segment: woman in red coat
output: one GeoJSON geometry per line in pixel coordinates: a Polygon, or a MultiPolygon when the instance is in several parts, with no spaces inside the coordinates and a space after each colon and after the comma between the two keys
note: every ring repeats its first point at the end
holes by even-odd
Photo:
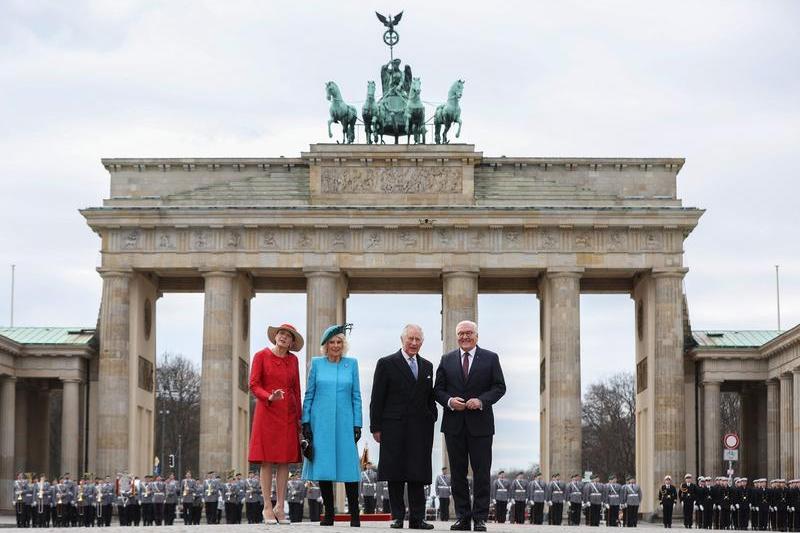
{"type": "Polygon", "coordinates": [[[266,492],[272,484],[273,464],[276,468],[276,504],[274,510],[268,497],[264,498],[264,523],[289,523],[285,516],[284,508],[289,468],[289,464],[301,462],[299,438],[302,410],[301,406],[298,358],[291,351],[298,352],[303,346],[303,338],[292,325],[283,323],[280,327],[268,327],[268,337],[275,347],[258,351],[253,358],[249,387],[257,399],[249,448],[249,463],[261,463],[260,478],[262,487],[266,492]]]}

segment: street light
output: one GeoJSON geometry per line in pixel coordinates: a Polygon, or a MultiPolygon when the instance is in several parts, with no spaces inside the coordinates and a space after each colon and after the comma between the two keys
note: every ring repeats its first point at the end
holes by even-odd
{"type": "MultiPolygon", "coordinates": [[[[166,437],[165,430],[167,414],[169,416],[171,410],[164,408],[157,410],[161,418],[161,447],[160,460],[163,465],[165,459],[165,443],[166,437]]],[[[162,398],[168,398],[171,402],[178,391],[165,385],[161,388],[162,392],[162,398]]],[[[161,474],[165,474],[163,466],[161,474]]]]}

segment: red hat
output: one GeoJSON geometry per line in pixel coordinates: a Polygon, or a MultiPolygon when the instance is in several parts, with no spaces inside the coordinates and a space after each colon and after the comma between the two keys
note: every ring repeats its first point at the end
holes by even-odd
{"type": "Polygon", "coordinates": [[[268,339],[274,344],[276,343],[275,336],[281,330],[289,332],[293,337],[293,341],[290,350],[296,352],[302,349],[305,340],[293,325],[284,323],[279,326],[269,326],[267,332],[268,339]]]}

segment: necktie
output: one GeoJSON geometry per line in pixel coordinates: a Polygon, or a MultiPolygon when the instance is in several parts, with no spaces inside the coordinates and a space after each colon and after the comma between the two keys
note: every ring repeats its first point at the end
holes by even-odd
{"type": "Polygon", "coordinates": [[[418,369],[415,357],[411,357],[410,359],[409,357],[409,362],[412,373],[415,379],[417,379],[418,375],[418,369]]]}
{"type": "Polygon", "coordinates": [[[469,355],[468,351],[463,353],[462,366],[463,376],[465,380],[467,379],[469,371],[469,355]]]}

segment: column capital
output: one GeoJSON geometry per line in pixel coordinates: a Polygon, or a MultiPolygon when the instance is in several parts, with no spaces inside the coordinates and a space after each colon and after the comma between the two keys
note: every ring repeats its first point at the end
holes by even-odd
{"type": "Polygon", "coordinates": [[[765,382],[768,387],[771,386],[776,386],[779,384],[779,380],[777,377],[773,377],[765,380],[765,382]]]}
{"type": "Polygon", "coordinates": [[[128,278],[132,277],[134,271],[129,268],[112,268],[98,267],[96,270],[102,278],[108,278],[119,277],[128,278]]]}
{"type": "Polygon", "coordinates": [[[232,278],[237,276],[237,271],[232,269],[210,269],[200,269],[199,272],[203,278],[216,277],[225,277],[232,278]]]}
{"type": "Polygon", "coordinates": [[[572,268],[564,268],[549,268],[543,273],[546,277],[551,278],[576,278],[578,279],[582,277],[586,269],[580,267],[572,268]]]}
{"type": "Polygon", "coordinates": [[[654,278],[683,278],[688,273],[689,269],[687,268],[664,267],[662,268],[653,268],[651,271],[651,276],[654,278]]]}
{"type": "Polygon", "coordinates": [[[468,277],[473,278],[479,276],[480,267],[466,266],[456,266],[452,265],[450,266],[446,266],[442,268],[442,277],[468,277]]]}
{"type": "Polygon", "coordinates": [[[792,369],[790,372],[794,375],[800,375],[800,367],[799,367],[792,369]]]}
{"type": "Polygon", "coordinates": [[[783,373],[779,375],[779,379],[782,381],[786,381],[794,379],[792,374],[795,370],[792,371],[788,371],[783,373]]]}
{"type": "Polygon", "coordinates": [[[703,378],[700,383],[703,387],[712,386],[717,386],[717,387],[721,386],[724,381],[723,379],[719,378],[703,378]]]}
{"type": "Polygon", "coordinates": [[[339,267],[333,266],[307,266],[303,268],[303,272],[306,277],[322,276],[337,277],[341,275],[341,271],[339,267]]]}
{"type": "Polygon", "coordinates": [[[67,377],[60,377],[59,380],[63,383],[81,383],[84,381],[83,380],[79,378],[67,377]]]}

